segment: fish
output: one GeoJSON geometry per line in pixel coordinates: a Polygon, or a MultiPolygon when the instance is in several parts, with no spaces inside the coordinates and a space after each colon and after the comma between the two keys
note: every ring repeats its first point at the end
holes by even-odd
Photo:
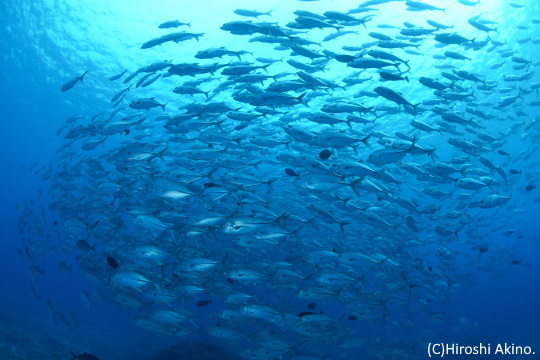
{"type": "Polygon", "coordinates": [[[260,16],[264,15],[271,16],[272,10],[271,10],[267,12],[260,12],[255,10],[237,9],[233,11],[236,14],[247,17],[252,17],[257,18],[260,16]]]}
{"type": "Polygon", "coordinates": [[[446,12],[446,10],[442,8],[439,8],[429,4],[418,1],[407,0],[405,3],[406,6],[410,8],[421,10],[437,10],[441,11],[446,12]]]}
{"type": "Polygon", "coordinates": [[[109,81],[114,81],[119,79],[123,77],[128,70],[129,69],[127,69],[122,72],[112,76],[109,79],[109,81]]]}
{"type": "Polygon", "coordinates": [[[398,92],[387,87],[379,86],[374,89],[374,90],[377,94],[387,99],[400,105],[406,105],[410,106],[415,109],[421,103],[415,104],[413,104],[406,100],[401,93],[398,92]]]}
{"type": "Polygon", "coordinates": [[[88,70],[81,75],[76,77],[72,80],[69,81],[62,86],[61,89],[62,92],[65,92],[71,89],[79,82],[83,82],[84,75],[85,76],[88,72],[88,70]]]}
{"type": "Polygon", "coordinates": [[[179,27],[184,25],[190,27],[191,21],[187,23],[181,22],[181,21],[177,19],[178,20],[173,20],[164,22],[159,25],[158,28],[163,29],[174,28],[179,27]]]}
{"type": "Polygon", "coordinates": [[[156,107],[161,107],[164,112],[166,104],[161,104],[153,98],[140,98],[142,99],[133,100],[129,105],[131,108],[136,109],[142,109],[149,110],[156,107]]]}
{"type": "Polygon", "coordinates": [[[476,38],[471,39],[467,39],[464,37],[456,33],[439,33],[434,36],[434,40],[440,43],[447,44],[454,44],[458,45],[470,42],[474,44],[474,42],[476,38]]]}

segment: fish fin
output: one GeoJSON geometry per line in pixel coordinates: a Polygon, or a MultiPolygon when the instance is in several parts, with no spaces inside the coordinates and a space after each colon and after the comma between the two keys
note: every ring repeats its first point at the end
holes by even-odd
{"type": "Polygon", "coordinates": [[[222,131],[224,130],[221,128],[221,124],[227,120],[225,119],[222,120],[217,122],[216,121],[216,126],[222,131]]]}
{"type": "Polygon", "coordinates": [[[457,240],[459,240],[459,235],[458,235],[460,231],[465,227],[463,226],[461,227],[454,232],[454,234],[457,240]]]}
{"type": "Polygon", "coordinates": [[[351,182],[350,184],[353,191],[357,196],[360,196],[357,187],[356,189],[356,184],[360,183],[365,178],[361,177],[351,182]]]}
{"type": "MultiPolygon", "coordinates": [[[[227,270],[228,272],[229,270],[229,269],[225,263],[225,262],[227,259],[229,255],[229,253],[228,251],[222,260],[221,263],[227,270]]],[[[210,302],[211,304],[211,301],[210,302]]]]}
{"type": "Polygon", "coordinates": [[[428,150],[427,151],[428,158],[429,156],[433,162],[435,162],[435,158],[434,153],[436,149],[437,148],[433,148],[428,150]]]}
{"type": "Polygon", "coordinates": [[[347,203],[351,198],[352,197],[347,197],[349,198],[341,199],[343,202],[344,207],[346,210],[347,204],[347,203]]]}
{"type": "Polygon", "coordinates": [[[163,157],[164,153],[168,150],[168,147],[166,147],[166,148],[159,152],[154,155],[161,159],[164,163],[166,163],[163,157]]]}

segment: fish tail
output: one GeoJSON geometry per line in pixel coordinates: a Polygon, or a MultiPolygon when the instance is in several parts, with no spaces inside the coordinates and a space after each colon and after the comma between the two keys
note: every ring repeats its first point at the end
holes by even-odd
{"type": "MultiPolygon", "coordinates": [[[[228,268],[225,264],[225,262],[227,259],[229,255],[229,253],[228,251],[222,260],[221,263],[227,270],[228,268]]],[[[211,301],[210,302],[211,304],[211,301]]]]}
{"type": "Polygon", "coordinates": [[[454,234],[457,240],[459,240],[459,235],[458,235],[460,231],[465,227],[463,226],[462,226],[454,232],[454,234]]]}
{"type": "Polygon", "coordinates": [[[339,225],[342,233],[344,233],[344,226],[351,224],[348,222],[340,222],[339,225]]]}
{"type": "Polygon", "coordinates": [[[70,352],[72,356],[72,360],[77,358],[79,356],[76,355],[72,352],[70,352]]]}
{"type": "MultiPolygon", "coordinates": [[[[251,165],[254,167],[259,171],[260,171],[259,164],[260,164],[265,160],[263,159],[260,160],[255,163],[251,165]]],[[[239,146],[241,145],[239,144],[238,144],[239,146]]]]}
{"type": "Polygon", "coordinates": [[[344,207],[345,209],[347,206],[348,201],[352,198],[351,197],[347,197],[349,198],[342,199],[344,207]]]}
{"type": "Polygon", "coordinates": [[[302,230],[303,226],[304,225],[300,225],[297,229],[293,230],[292,233],[298,240],[300,240],[300,236],[299,238],[298,233],[302,230]]]}
{"type": "Polygon", "coordinates": [[[293,141],[291,140],[284,143],[284,144],[289,151],[290,149],[290,143],[293,141]]]}
{"type": "Polygon", "coordinates": [[[408,68],[410,71],[410,65],[409,64],[410,60],[406,60],[408,61],[403,61],[403,62],[408,68]]]}
{"type": "Polygon", "coordinates": [[[308,102],[308,100],[305,100],[305,97],[307,93],[307,91],[305,92],[296,98],[299,102],[308,107],[309,107],[308,102]]]}
{"type": "Polygon", "coordinates": [[[361,142],[368,148],[371,148],[371,146],[368,142],[368,141],[371,136],[371,134],[368,134],[367,136],[362,139],[361,138],[361,142]]]}
{"type": "Polygon", "coordinates": [[[159,153],[154,154],[158,157],[165,163],[164,157],[163,156],[168,149],[168,147],[166,147],[166,148],[161,151],[157,152],[159,153]]]}
{"type": "MultiPolygon", "coordinates": [[[[208,99],[209,100],[210,100],[215,96],[217,95],[217,92],[214,92],[213,95],[212,93],[208,99]]],[[[209,92],[210,94],[210,91],[209,92]]]]}
{"type": "Polygon", "coordinates": [[[225,122],[226,119],[222,120],[221,120],[217,122],[216,121],[216,125],[222,132],[223,130],[221,127],[222,123],[225,122]]]}
{"type": "MultiPolygon", "coordinates": [[[[413,140],[411,145],[409,149],[405,151],[409,151],[414,149],[415,147],[417,138],[416,137],[416,133],[413,137],[413,140]]],[[[414,108],[414,105],[413,106],[414,108]]]]}
{"type": "MultiPolygon", "coordinates": [[[[98,224],[100,221],[101,220],[97,220],[96,222],[88,227],[88,229],[91,233],[94,238],[96,238],[95,234],[94,233],[94,229],[98,224]]],[[[94,249],[94,247],[98,244],[96,244],[91,248],[94,249]]]]}
{"type": "Polygon", "coordinates": [[[269,190],[273,190],[273,187],[272,186],[275,181],[279,179],[279,177],[276,177],[276,178],[268,180],[269,181],[265,182],[268,186],[271,189],[269,190]]]}

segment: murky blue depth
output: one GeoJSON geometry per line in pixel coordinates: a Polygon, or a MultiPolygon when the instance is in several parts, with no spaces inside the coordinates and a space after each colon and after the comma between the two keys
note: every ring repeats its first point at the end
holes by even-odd
{"type": "Polygon", "coordinates": [[[540,104],[540,4],[536,2],[447,0],[413,1],[370,0],[361,4],[353,1],[161,1],[157,4],[143,1],[18,1],[0,5],[2,132],[2,264],[0,320],[0,358],[5,359],[297,359],[425,359],[429,343],[490,344],[493,355],[498,344],[514,344],[512,358],[526,346],[540,353],[538,244],[540,104]]]}

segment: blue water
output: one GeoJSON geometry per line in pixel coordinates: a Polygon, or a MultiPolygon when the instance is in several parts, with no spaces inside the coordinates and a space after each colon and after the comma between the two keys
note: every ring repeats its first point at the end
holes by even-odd
{"type": "MultiPolygon", "coordinates": [[[[77,140],[72,157],[61,155],[71,123],[58,137],[57,132],[71,116],[87,115],[80,123],[87,125],[95,114],[112,109],[110,99],[126,86],[122,81],[128,74],[159,60],[175,63],[225,64],[239,59],[227,56],[209,60],[193,59],[198,50],[222,46],[236,51],[245,50],[262,57],[309,62],[307,58],[272,49],[272,44],[247,42],[250,36],[233,35],[219,28],[228,21],[250,20],[234,13],[234,9],[273,10],[272,14],[252,21],[278,22],[282,27],[295,19],[294,11],[301,9],[321,14],[329,10],[345,12],[359,5],[349,1],[196,1],[161,1],[157,4],[141,1],[19,1],[0,4],[0,17],[2,130],[0,134],[2,173],[0,290],[0,357],[19,359],[70,359],[70,352],[93,354],[101,359],[152,359],[159,351],[184,341],[183,349],[204,340],[234,355],[256,346],[252,343],[229,344],[209,335],[206,329],[216,325],[219,311],[235,308],[224,303],[218,287],[226,278],[208,280],[211,285],[204,295],[181,300],[177,305],[197,314],[198,333],[179,338],[142,329],[133,322],[138,312],[114,304],[96,293],[110,284],[92,282],[76,264],[80,252],[66,234],[62,215],[48,206],[67,192],[65,185],[84,186],[86,177],[43,179],[49,168],[56,174],[64,169],[74,172],[80,154],[102,159],[142,129],[133,128],[130,134],[113,135],[89,153],[79,149],[84,140],[77,140]],[[141,44],[175,30],[205,34],[199,39],[142,49],[141,44]],[[24,244],[55,246],[33,261],[46,272],[40,280],[28,274],[32,262],[20,252],[24,244]],[[64,316],[70,309],[80,324],[53,320],[46,299],[64,316]],[[192,25],[169,30],[157,29],[160,23],[177,18],[192,25]],[[61,85],[89,70],[87,75],[69,91],[60,92],[61,85]],[[91,294],[95,304],[88,307],[80,300],[82,290],[91,294]],[[61,273],[56,267],[61,260],[73,266],[71,273],[61,273]],[[212,298],[214,304],[198,308],[194,302],[212,298]],[[108,78],[128,69],[123,79],[109,82],[108,78]],[[22,223],[41,231],[17,231],[22,223]],[[40,299],[32,296],[31,283],[40,299]]],[[[375,271],[370,265],[356,269],[365,273],[365,289],[381,291],[377,298],[405,296],[393,284],[402,284],[400,272],[413,272],[416,258],[434,269],[442,283],[428,285],[422,276],[412,276],[423,290],[412,290],[411,298],[390,301],[388,318],[347,320],[347,303],[338,298],[314,301],[327,317],[340,320],[346,329],[327,343],[309,341],[282,355],[284,360],[306,355],[321,359],[377,357],[384,358],[426,358],[428,341],[467,345],[507,343],[531,347],[540,353],[540,317],[539,232],[540,194],[537,188],[526,190],[526,186],[538,184],[540,160],[536,152],[540,134],[533,122],[540,117],[539,107],[529,105],[539,97],[531,85],[540,82],[538,62],[540,31],[540,2],[523,0],[524,9],[512,7],[509,1],[492,1],[472,7],[450,0],[429,2],[447,11],[406,12],[404,1],[372,6],[380,9],[367,24],[343,29],[359,31],[309,48],[316,52],[326,48],[343,55],[342,45],[357,46],[375,40],[366,34],[375,31],[395,36],[400,30],[378,28],[377,24],[389,24],[402,28],[404,20],[425,28],[427,19],[454,26],[454,30],[467,39],[486,40],[486,34],[470,26],[466,20],[476,15],[494,21],[499,33],[490,32],[489,39],[506,43],[488,52],[491,43],[475,51],[464,46],[451,45],[451,49],[470,57],[473,61],[435,60],[432,55],[444,53],[429,34],[420,44],[417,55],[408,54],[401,49],[384,49],[410,61],[409,82],[380,82],[374,68],[359,76],[373,78],[364,84],[328,91],[368,106],[397,105],[383,98],[350,98],[354,93],[384,85],[400,91],[414,104],[436,97],[417,81],[422,75],[449,82],[440,76],[442,63],[475,73],[496,85],[490,91],[475,90],[477,105],[490,115],[489,121],[474,117],[484,128],[478,130],[506,140],[501,148],[511,155],[508,161],[493,148],[481,153],[506,171],[508,186],[495,171],[490,174],[499,184],[476,191],[473,201],[493,193],[512,197],[506,204],[490,209],[457,207],[470,201],[453,198],[431,199],[420,191],[427,185],[396,165],[369,166],[388,169],[401,182],[400,187],[385,182],[397,195],[415,199],[422,207],[442,205],[439,215],[455,209],[469,212],[479,225],[483,239],[470,237],[471,222],[459,234],[459,238],[437,234],[434,229],[438,222],[395,205],[397,214],[391,222],[413,215],[426,230],[413,237],[424,246],[411,246],[411,233],[404,224],[399,227],[403,233],[383,230],[349,219],[342,235],[338,225],[315,221],[316,228],[305,227],[298,236],[316,240],[324,246],[309,242],[271,260],[292,262],[292,269],[306,275],[320,271],[300,259],[310,251],[333,250],[339,253],[351,243],[369,238],[372,253],[397,251],[402,271],[389,266],[375,271]],[[515,55],[532,61],[525,70],[513,70],[511,58],[501,59],[499,49],[515,50],[515,55]],[[348,349],[334,346],[353,334],[365,340],[358,348],[348,349]],[[520,87],[529,92],[508,107],[497,107],[501,97],[521,94],[520,87]],[[505,82],[502,76],[533,71],[532,78],[517,83],[505,82]],[[440,247],[451,251],[450,267],[441,266],[440,247]],[[400,252],[383,245],[385,237],[395,244],[406,241],[400,252]],[[493,71],[488,67],[505,59],[507,64],[493,71]],[[508,94],[499,90],[506,87],[516,87],[508,94]],[[510,175],[510,169],[521,170],[521,175],[510,175]],[[444,314],[444,320],[434,320],[435,314],[444,314]],[[478,247],[489,248],[481,254],[478,247]]],[[[397,115],[383,115],[374,129],[356,123],[353,130],[416,134],[422,147],[435,147],[439,162],[466,155],[447,143],[449,137],[477,138],[457,124],[458,135],[422,132],[410,126],[411,119],[433,124],[441,118],[429,112],[431,106],[422,106],[425,110],[413,117],[400,107],[397,115]]],[[[146,88],[131,89],[122,104],[125,116],[133,99],[154,97],[167,107],[145,111],[152,137],[166,139],[169,135],[155,119],[162,115],[178,115],[189,102],[205,102],[205,96],[174,95],[170,90],[184,82],[205,76],[162,78],[146,88]]],[[[309,219],[304,203],[309,189],[299,189],[283,171],[291,165],[268,163],[261,166],[261,178],[280,177],[272,191],[262,184],[253,192],[272,197],[273,211],[286,209],[309,219]]],[[[292,290],[247,284],[234,288],[257,295],[258,301],[293,315],[307,310],[307,301],[298,299],[292,290]]],[[[303,120],[307,112],[319,110],[326,100],[322,97],[311,99],[307,108],[301,103],[285,110],[297,118],[284,120],[317,132],[330,127],[303,120]]],[[[247,151],[241,159],[252,162],[270,154],[303,152],[315,159],[322,148],[293,141],[292,151],[283,146],[267,152],[247,151]]],[[[332,59],[316,76],[338,82],[354,70],[332,59]]],[[[370,153],[382,147],[373,135],[370,149],[360,144],[358,156],[351,149],[334,151],[345,160],[366,160],[370,153]]],[[[249,336],[279,329],[268,323],[248,320],[233,326],[249,336]]],[[[109,240],[80,235],[101,250],[93,256],[102,262],[102,272],[111,271],[103,261],[103,249],[109,240]]],[[[232,248],[244,255],[252,252],[218,241],[210,243],[216,259],[232,248]]],[[[281,61],[268,67],[269,74],[292,73],[287,79],[297,79],[295,69],[281,61]]],[[[314,29],[300,36],[318,42],[335,29],[314,29]]],[[[231,90],[213,98],[250,111],[253,106],[233,101],[231,90]]],[[[426,167],[432,162],[426,155],[408,155],[402,162],[414,162],[426,167]]],[[[304,341],[292,328],[279,328],[280,334],[291,341],[304,341]]],[[[373,195],[363,191],[355,201],[381,205],[373,195]]],[[[225,80],[223,76],[200,87],[209,91],[225,80]]],[[[476,88],[480,83],[460,82],[466,93],[476,88]]],[[[297,282],[298,288],[318,285],[311,279],[297,282]]],[[[318,201],[339,213],[344,214],[339,205],[318,201]]],[[[450,105],[463,113],[467,103],[455,102],[450,105]]],[[[80,192],[81,199],[96,198],[101,194],[80,192]]],[[[469,162],[488,171],[472,154],[469,162]]],[[[450,185],[444,188],[456,194],[466,192],[450,185]]],[[[242,55],[242,61],[257,62],[251,55],[242,55]]],[[[285,141],[293,140],[281,130],[278,137],[285,141]]],[[[258,125],[241,134],[253,136],[258,125]]],[[[217,234],[217,238],[232,241],[232,236],[217,234]]],[[[234,252],[227,261],[242,261],[234,252]]],[[[128,221],[127,230],[141,231],[128,221]]],[[[278,121],[278,115],[261,121],[278,121]]],[[[346,125],[335,127],[348,132],[346,125]]],[[[226,270],[215,271],[217,278],[226,270]]]]}

